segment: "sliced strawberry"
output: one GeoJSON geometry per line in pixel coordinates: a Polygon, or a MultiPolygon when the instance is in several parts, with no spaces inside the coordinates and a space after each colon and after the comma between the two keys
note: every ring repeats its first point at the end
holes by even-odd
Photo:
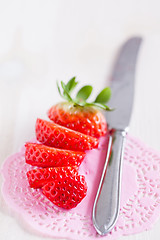
{"type": "Polygon", "coordinates": [[[99,143],[99,140],[90,136],[77,132],[54,123],[55,122],[50,122],[45,120],[39,119],[37,119],[36,126],[36,134],[37,140],[46,145],[58,148],[74,150],[78,151],[82,151],[89,150],[93,148],[97,148],[99,143]]]}
{"type": "Polygon", "coordinates": [[[27,175],[30,187],[35,188],[40,188],[46,184],[47,183],[51,181],[56,180],[60,181],[61,179],[66,178],[69,174],[69,176],[73,176],[78,174],[78,168],[76,167],[56,167],[54,168],[43,168],[33,169],[27,172],[27,175]]]}
{"type": "Polygon", "coordinates": [[[53,167],[72,166],[79,166],[84,158],[86,154],[83,152],[74,151],[68,150],[64,150],[56,148],[46,146],[41,144],[32,143],[28,143],[24,146],[26,147],[25,156],[26,163],[27,163],[33,166],[44,167],[53,167]]]}
{"type": "Polygon", "coordinates": [[[65,178],[60,179],[56,179],[55,181],[47,183],[46,185],[42,187],[43,191],[43,194],[52,202],[59,207],[66,209],[70,209],[76,207],[82,200],[86,195],[87,191],[87,184],[86,184],[84,176],[80,175],[69,175],[65,178]]]}
{"type": "Polygon", "coordinates": [[[72,103],[64,102],[63,103],[59,103],[51,107],[48,112],[48,117],[53,121],[58,124],[63,126],[77,131],[94,137],[99,137],[105,135],[107,131],[107,126],[105,118],[101,112],[99,110],[92,107],[85,106],[85,107],[76,106],[72,103]]]}

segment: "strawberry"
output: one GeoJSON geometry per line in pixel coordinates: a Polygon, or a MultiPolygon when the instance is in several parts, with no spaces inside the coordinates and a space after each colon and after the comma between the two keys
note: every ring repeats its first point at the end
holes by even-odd
{"type": "Polygon", "coordinates": [[[89,150],[93,148],[97,148],[99,143],[98,139],[75,131],[64,127],[54,123],[55,122],[50,122],[45,120],[39,119],[37,119],[36,126],[36,136],[38,141],[46,145],[51,146],[57,148],[67,149],[71,150],[82,151],[89,150]]]}
{"type": "Polygon", "coordinates": [[[84,158],[86,154],[83,152],[74,151],[68,150],[64,150],[56,148],[46,146],[41,144],[33,143],[28,143],[24,146],[26,147],[25,156],[26,163],[27,163],[33,166],[44,167],[53,167],[72,166],[79,166],[84,158]]]}
{"type": "Polygon", "coordinates": [[[53,121],[58,124],[74,130],[97,138],[106,134],[107,130],[107,126],[105,118],[99,110],[93,107],[85,106],[86,107],[76,106],[75,107],[74,103],[62,102],[63,103],[58,103],[58,104],[51,107],[48,112],[48,117],[53,121]]]}
{"type": "Polygon", "coordinates": [[[76,175],[79,173],[77,172],[78,168],[76,167],[57,167],[53,168],[41,168],[33,169],[27,172],[27,175],[30,187],[35,188],[40,188],[46,184],[51,181],[55,181],[57,178],[59,182],[62,178],[65,178],[69,176],[67,175],[72,176],[76,175]]]}
{"type": "Polygon", "coordinates": [[[90,103],[86,102],[92,91],[92,86],[88,85],[82,87],[78,92],[74,100],[70,95],[71,91],[76,87],[77,83],[74,76],[66,85],[62,80],[61,83],[61,89],[57,83],[58,90],[60,94],[67,102],[59,103],[51,107],[48,111],[48,117],[54,122],[58,124],[71,129],[93,137],[99,138],[107,133],[107,124],[105,118],[98,108],[105,110],[109,111],[113,110],[104,104],[109,101],[111,94],[110,88],[105,88],[99,93],[94,101],[90,103]]]}
{"type": "Polygon", "coordinates": [[[66,209],[70,209],[76,207],[82,200],[86,195],[87,191],[87,184],[86,184],[84,176],[80,175],[69,175],[66,177],[58,178],[54,181],[48,183],[42,187],[43,193],[49,200],[59,207],[66,209]]]}
{"type": "Polygon", "coordinates": [[[60,103],[50,108],[48,112],[48,118],[53,121],[51,122],[37,118],[35,129],[37,140],[43,144],[32,143],[28,143],[25,145],[26,149],[25,155],[26,163],[42,168],[33,169],[27,172],[27,177],[31,188],[41,188],[44,195],[52,202],[59,207],[66,209],[70,209],[77,206],[87,194],[87,185],[85,181],[85,177],[81,175],[78,175],[78,168],[85,156],[84,151],[99,147],[98,146],[99,142],[98,138],[107,133],[107,124],[104,117],[98,108],[109,111],[113,110],[104,104],[109,100],[111,93],[110,88],[106,88],[101,91],[93,102],[86,102],[92,91],[92,86],[88,85],[81,88],[74,99],[70,95],[71,91],[76,87],[77,83],[74,76],[67,84],[61,81],[61,88],[57,83],[58,90],[60,94],[67,102],[60,103]]]}

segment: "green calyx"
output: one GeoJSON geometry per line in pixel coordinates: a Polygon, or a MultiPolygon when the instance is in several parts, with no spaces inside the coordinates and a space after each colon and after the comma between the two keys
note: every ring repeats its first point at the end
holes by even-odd
{"type": "Polygon", "coordinates": [[[111,96],[111,89],[108,87],[104,88],[97,96],[94,101],[89,103],[89,102],[85,101],[88,99],[92,92],[93,88],[91,85],[86,85],[81,88],[77,93],[75,98],[74,100],[71,96],[71,93],[76,86],[77,86],[78,82],[76,81],[76,77],[72,77],[66,84],[62,81],[60,82],[60,86],[57,81],[57,86],[60,96],[69,102],[75,103],[74,104],[75,106],[79,106],[83,107],[87,106],[91,106],[103,109],[104,110],[110,111],[114,110],[112,109],[105,104],[109,101],[109,100],[111,96]]]}

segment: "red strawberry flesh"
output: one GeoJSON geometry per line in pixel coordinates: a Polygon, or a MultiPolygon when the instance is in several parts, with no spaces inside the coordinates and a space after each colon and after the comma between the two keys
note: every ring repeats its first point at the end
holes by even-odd
{"type": "Polygon", "coordinates": [[[68,149],[68,150],[83,151],[92,149],[98,147],[99,141],[98,139],[72,130],[59,125],[55,123],[40,119],[37,119],[36,126],[36,134],[37,140],[43,144],[57,148],[68,149]]]}
{"type": "Polygon", "coordinates": [[[71,129],[97,138],[106,134],[107,130],[107,124],[105,118],[102,113],[98,110],[92,107],[84,107],[76,106],[76,107],[72,104],[67,102],[63,102],[55,105],[50,108],[48,112],[48,117],[54,122],[58,124],[71,129]]]}
{"type": "Polygon", "coordinates": [[[84,176],[80,175],[75,175],[73,176],[69,176],[64,179],[56,179],[55,181],[47,183],[46,185],[42,187],[43,191],[43,194],[52,202],[59,207],[66,209],[70,209],[76,207],[82,200],[86,195],[87,191],[87,187],[84,176]]]}
{"type": "Polygon", "coordinates": [[[26,163],[27,163],[33,166],[44,167],[52,167],[71,166],[79,166],[83,160],[86,154],[84,153],[86,152],[80,152],[76,151],[66,150],[50,147],[41,144],[33,143],[28,143],[24,146],[26,147],[25,156],[26,163]]]}
{"type": "Polygon", "coordinates": [[[58,180],[59,181],[63,179],[64,179],[69,176],[73,176],[78,174],[78,168],[76,167],[56,167],[54,168],[41,168],[33,169],[27,172],[27,175],[30,187],[35,188],[40,188],[49,182],[52,181],[58,180]]]}

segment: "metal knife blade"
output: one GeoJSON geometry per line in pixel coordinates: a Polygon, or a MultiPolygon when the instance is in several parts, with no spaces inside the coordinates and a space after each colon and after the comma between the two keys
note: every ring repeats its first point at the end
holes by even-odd
{"type": "Polygon", "coordinates": [[[139,49],[142,39],[137,37],[128,40],[122,47],[116,62],[112,76],[111,83],[110,81],[110,85],[112,92],[112,97],[109,103],[108,104],[113,107],[115,108],[115,110],[111,112],[109,112],[106,116],[107,122],[111,128],[120,129],[124,129],[128,126],[131,115],[133,102],[134,90],[134,85],[137,55],[138,55],[139,49]]]}
{"type": "Polygon", "coordinates": [[[134,84],[136,65],[137,58],[142,39],[138,37],[135,37],[128,40],[122,47],[116,62],[113,73],[111,83],[112,96],[109,105],[115,108],[115,110],[106,114],[106,119],[110,129],[112,129],[112,135],[110,135],[108,145],[108,150],[104,167],[101,179],[95,200],[92,214],[93,224],[97,232],[101,235],[106,235],[114,226],[116,222],[118,216],[119,210],[120,194],[121,182],[121,172],[123,156],[124,143],[125,137],[128,131],[129,122],[131,115],[133,102],[134,88],[134,84]],[[112,149],[112,158],[109,163],[109,157],[112,149]]]}

